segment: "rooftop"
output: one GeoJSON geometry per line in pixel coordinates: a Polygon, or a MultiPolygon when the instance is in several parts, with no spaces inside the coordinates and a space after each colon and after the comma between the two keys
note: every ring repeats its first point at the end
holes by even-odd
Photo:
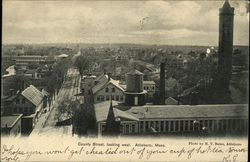
{"type": "Polygon", "coordinates": [[[22,116],[22,114],[17,114],[15,115],[5,116],[1,116],[1,128],[5,128],[7,125],[8,128],[12,128],[16,123],[22,116]]]}
{"type": "Polygon", "coordinates": [[[36,106],[38,106],[41,102],[44,96],[42,92],[40,92],[37,88],[32,85],[31,85],[25,89],[21,94],[32,103],[36,106]]]}
{"type": "Polygon", "coordinates": [[[143,81],[143,84],[146,84],[155,85],[155,82],[153,81],[143,81]]]}
{"type": "MultiPolygon", "coordinates": [[[[211,105],[156,105],[134,106],[126,106],[121,103],[113,101],[113,106],[116,110],[117,116],[123,112],[127,118],[131,120],[142,119],[140,120],[151,119],[176,119],[176,118],[180,119],[193,118],[193,119],[198,118],[222,118],[226,117],[233,118],[237,118],[248,117],[248,105],[244,104],[235,104],[227,105],[229,104],[211,105]]],[[[105,121],[106,119],[110,103],[109,101],[105,101],[95,105],[95,109],[96,117],[97,121],[105,121]]]]}
{"type": "MultiPolygon", "coordinates": [[[[103,101],[105,102],[98,103],[94,105],[95,108],[96,122],[99,122],[106,121],[108,114],[108,113],[110,106],[110,101],[103,101]]],[[[119,104],[121,102],[113,101],[112,100],[112,104],[114,108],[114,110],[113,108],[114,112],[115,118],[120,118],[130,120],[139,120],[139,119],[128,113],[124,111],[122,111],[114,107],[114,106],[119,104]]]]}
{"type": "Polygon", "coordinates": [[[128,75],[142,75],[144,74],[139,71],[135,69],[133,69],[126,74],[128,75]]]}
{"type": "Polygon", "coordinates": [[[112,84],[116,87],[122,91],[125,91],[123,87],[119,85],[119,81],[117,80],[115,80],[111,78],[110,79],[109,81],[107,77],[106,79],[100,79],[99,83],[95,85],[92,89],[93,94],[97,93],[99,91],[105,87],[109,84],[112,84]]]}

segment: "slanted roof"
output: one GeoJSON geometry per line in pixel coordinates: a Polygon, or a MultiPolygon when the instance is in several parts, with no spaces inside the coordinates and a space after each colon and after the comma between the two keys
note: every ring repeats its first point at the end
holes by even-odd
{"type": "Polygon", "coordinates": [[[229,0],[226,0],[223,5],[224,6],[220,9],[220,13],[225,14],[229,14],[227,13],[231,14],[234,14],[234,8],[230,6],[229,2],[227,1],[229,0]]]}
{"type": "Polygon", "coordinates": [[[9,102],[14,100],[17,96],[18,95],[14,95],[7,97],[3,99],[3,102],[9,102]]]}
{"type": "Polygon", "coordinates": [[[22,114],[16,114],[18,115],[3,116],[1,116],[1,128],[5,128],[7,125],[7,128],[12,128],[16,123],[22,116],[22,114]]]}
{"type": "Polygon", "coordinates": [[[40,92],[37,88],[32,85],[31,85],[25,89],[21,94],[28,100],[36,106],[38,106],[41,102],[44,96],[42,92],[40,92]]]}
{"type": "Polygon", "coordinates": [[[107,85],[112,84],[113,85],[122,91],[125,91],[122,86],[119,85],[119,81],[115,80],[111,78],[109,79],[111,80],[104,80],[103,82],[101,81],[96,85],[92,88],[92,90],[93,94],[97,93],[99,91],[107,86],[107,85]]]}
{"type": "Polygon", "coordinates": [[[102,74],[96,78],[95,81],[99,81],[104,80],[102,79],[108,80],[108,75],[106,74],[102,74]]]}
{"type": "Polygon", "coordinates": [[[155,85],[155,82],[153,81],[143,81],[143,84],[151,85],[155,85]]]}
{"type": "Polygon", "coordinates": [[[144,74],[139,71],[135,69],[133,69],[131,70],[126,74],[129,75],[142,75],[144,74]]]}
{"type": "MultiPolygon", "coordinates": [[[[96,118],[96,122],[100,122],[108,120],[107,119],[110,106],[110,101],[104,101],[99,103],[98,103],[94,105],[95,112],[96,118]]],[[[130,114],[125,112],[126,111],[122,111],[116,108],[113,108],[114,112],[115,118],[120,118],[131,120],[138,120],[137,118],[130,114]]],[[[117,105],[119,105],[117,104],[121,102],[113,101],[112,100],[112,104],[113,106],[117,105]]]]}
{"type": "Polygon", "coordinates": [[[178,105],[178,101],[171,97],[170,97],[166,99],[165,102],[166,105],[178,105]]]}

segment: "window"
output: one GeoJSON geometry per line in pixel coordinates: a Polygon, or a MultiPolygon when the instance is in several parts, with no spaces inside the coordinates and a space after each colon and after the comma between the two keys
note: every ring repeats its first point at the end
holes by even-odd
{"type": "Polygon", "coordinates": [[[22,99],[22,104],[25,104],[25,99],[22,99]]]}
{"type": "Polygon", "coordinates": [[[100,101],[100,96],[97,96],[97,101],[100,101]]]}
{"type": "Polygon", "coordinates": [[[109,100],[110,98],[108,94],[106,97],[106,100],[109,100]]]}
{"type": "Polygon", "coordinates": [[[120,133],[123,133],[123,125],[121,123],[120,128],[120,133]]]}
{"type": "Polygon", "coordinates": [[[102,132],[105,131],[105,125],[101,125],[102,132]]]}
{"type": "Polygon", "coordinates": [[[174,130],[179,131],[179,121],[176,121],[176,129],[174,130]]]}
{"type": "Polygon", "coordinates": [[[120,101],[123,101],[123,95],[120,96],[120,101]]]}
{"type": "Polygon", "coordinates": [[[155,123],[155,130],[158,131],[159,131],[159,122],[157,120],[155,123]]]}
{"type": "Polygon", "coordinates": [[[22,113],[23,111],[21,106],[19,109],[19,113],[22,113]]]}
{"type": "Polygon", "coordinates": [[[135,132],[135,124],[132,124],[132,130],[130,131],[135,132]]]}
{"type": "Polygon", "coordinates": [[[188,122],[190,121],[187,120],[183,122],[186,124],[184,124],[185,126],[184,127],[185,131],[188,131],[188,122]]]}
{"type": "Polygon", "coordinates": [[[125,125],[125,133],[129,133],[129,125],[125,125]]]}
{"type": "Polygon", "coordinates": [[[117,94],[116,99],[116,101],[119,101],[119,96],[117,94]]]}
{"type": "Polygon", "coordinates": [[[112,92],[115,92],[115,88],[112,88],[112,92]]]}
{"type": "Polygon", "coordinates": [[[114,95],[110,96],[112,97],[112,100],[114,100],[114,95]]]}
{"type": "Polygon", "coordinates": [[[105,92],[109,93],[107,92],[109,92],[109,88],[107,87],[105,90],[105,92]]]}
{"type": "Polygon", "coordinates": [[[19,104],[20,102],[19,98],[16,99],[16,104],[19,104]]]}
{"type": "Polygon", "coordinates": [[[145,123],[146,131],[148,131],[149,124],[147,120],[145,123]]]}
{"type": "Polygon", "coordinates": [[[170,121],[170,131],[174,131],[174,121],[170,121]]]}
{"type": "Polygon", "coordinates": [[[166,121],[165,126],[165,131],[168,132],[169,126],[169,121],[166,121]]]}
{"type": "Polygon", "coordinates": [[[152,86],[152,90],[154,90],[154,88],[156,87],[152,86]]]}
{"type": "Polygon", "coordinates": [[[164,121],[161,121],[160,124],[160,131],[163,132],[164,130],[164,121]]]}
{"type": "Polygon", "coordinates": [[[103,100],[104,102],[104,96],[100,96],[102,102],[103,100]]]}
{"type": "Polygon", "coordinates": [[[190,131],[193,131],[194,129],[194,121],[192,119],[190,122],[190,131]]]}
{"type": "Polygon", "coordinates": [[[184,128],[183,130],[184,126],[184,121],[181,120],[180,123],[180,131],[184,131],[184,128]]]}
{"type": "Polygon", "coordinates": [[[143,126],[143,121],[140,121],[140,132],[143,132],[144,124],[143,126]]]}

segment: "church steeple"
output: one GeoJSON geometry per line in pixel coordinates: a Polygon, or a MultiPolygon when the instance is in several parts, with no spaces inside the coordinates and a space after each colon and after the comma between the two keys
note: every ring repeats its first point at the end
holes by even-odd
{"type": "Polygon", "coordinates": [[[120,123],[121,122],[117,121],[116,120],[113,107],[112,102],[112,98],[110,104],[110,105],[107,117],[105,131],[104,131],[106,136],[114,136],[119,135],[120,131],[120,123]]]}
{"type": "Polygon", "coordinates": [[[220,7],[220,14],[234,14],[234,8],[230,6],[232,5],[230,5],[228,0],[225,0],[224,5],[223,5],[221,9],[220,7]]]}

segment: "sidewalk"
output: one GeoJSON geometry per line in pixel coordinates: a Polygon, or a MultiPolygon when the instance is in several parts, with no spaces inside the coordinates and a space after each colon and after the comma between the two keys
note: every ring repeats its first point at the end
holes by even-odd
{"type": "Polygon", "coordinates": [[[55,100],[52,100],[52,103],[49,109],[49,106],[46,107],[42,109],[42,111],[46,110],[46,113],[42,112],[42,113],[37,122],[30,135],[30,136],[36,134],[36,135],[40,133],[38,132],[43,128],[45,123],[48,118],[48,117],[53,109],[54,107],[54,103],[56,102],[57,98],[57,97],[59,93],[55,96],[55,100]]]}

